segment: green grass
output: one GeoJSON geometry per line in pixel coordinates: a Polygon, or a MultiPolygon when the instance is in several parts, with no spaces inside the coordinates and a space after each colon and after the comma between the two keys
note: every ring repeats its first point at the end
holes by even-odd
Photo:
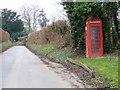
{"type": "Polygon", "coordinates": [[[33,45],[29,46],[33,48],[32,49],[36,50],[36,51],[48,56],[48,57],[58,60],[66,60],[68,56],[69,57],[74,54],[71,53],[71,50],[67,49],[59,50],[52,45],[48,44],[50,45],[44,46],[46,47],[41,47],[37,45],[33,45]]]}
{"type": "Polygon", "coordinates": [[[0,45],[1,48],[0,49],[1,52],[2,50],[7,48],[12,45],[13,45],[12,42],[8,41],[4,41],[6,42],[1,42],[0,45]]]}
{"type": "Polygon", "coordinates": [[[118,87],[118,59],[116,57],[108,56],[104,56],[106,57],[98,58],[89,58],[79,59],[79,61],[83,63],[88,66],[88,67],[93,68],[100,74],[101,78],[108,78],[109,83],[110,81],[110,86],[113,87],[118,87]]]}
{"type": "MultiPolygon", "coordinates": [[[[97,58],[76,58],[77,62],[78,62],[78,61],[83,63],[89,67],[92,68],[94,68],[101,77],[101,79],[108,78],[108,80],[110,83],[111,87],[118,87],[118,59],[113,55],[108,56],[108,55],[103,57],[97,58]]],[[[68,56],[69,57],[72,57],[70,58],[76,57],[75,52],[74,54],[73,52],[72,54],[71,49],[62,49],[60,50],[51,45],[47,45],[44,47],[43,47],[36,45],[29,45],[32,49],[36,50],[36,51],[48,56],[48,57],[52,58],[56,60],[66,60],[68,56]]]]}
{"type": "Polygon", "coordinates": [[[66,57],[70,57],[72,54],[70,50],[62,49],[64,50],[59,50],[53,46],[52,45],[48,45],[45,47],[41,49],[43,50],[41,50],[43,54],[44,54],[51,58],[58,60],[66,60],[68,58],[66,57]]]}
{"type": "Polygon", "coordinates": [[[66,60],[68,56],[69,57],[70,57],[72,53],[67,51],[57,50],[49,54],[48,55],[48,56],[57,60],[66,60]]]}
{"type": "Polygon", "coordinates": [[[50,54],[50,53],[55,51],[57,49],[55,48],[51,45],[47,45],[46,47],[42,48],[41,47],[41,52],[46,55],[50,54]]]}
{"type": "Polygon", "coordinates": [[[37,51],[37,52],[41,52],[41,47],[39,45],[31,44],[27,44],[31,49],[37,51]]]}

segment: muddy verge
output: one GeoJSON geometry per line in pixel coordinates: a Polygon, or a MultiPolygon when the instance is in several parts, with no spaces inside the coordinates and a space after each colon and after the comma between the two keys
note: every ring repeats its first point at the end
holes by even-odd
{"type": "MultiPolygon", "coordinates": [[[[90,69],[93,71],[91,76],[91,73],[90,73],[84,68],[83,67],[76,64],[71,63],[66,60],[64,61],[53,60],[55,59],[48,57],[47,56],[37,52],[37,51],[31,49],[30,47],[26,46],[29,50],[39,57],[43,62],[53,68],[55,68],[59,69],[59,65],[61,65],[67,70],[63,70],[65,71],[66,74],[66,72],[74,74],[73,76],[75,75],[77,79],[76,79],[78,83],[83,83],[81,84],[83,84],[85,88],[109,88],[109,84],[102,80],[101,80],[99,76],[96,72],[97,71],[90,69]],[[56,68],[54,65],[54,63],[59,64],[56,68]]],[[[77,87],[79,87],[79,86],[77,83],[77,87]]]]}

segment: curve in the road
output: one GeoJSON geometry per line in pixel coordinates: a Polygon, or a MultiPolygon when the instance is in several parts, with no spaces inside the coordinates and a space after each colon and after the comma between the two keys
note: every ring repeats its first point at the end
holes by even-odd
{"type": "Polygon", "coordinates": [[[48,68],[38,57],[31,52],[24,46],[15,46],[5,51],[2,55],[2,77],[3,75],[2,86],[4,88],[72,88],[72,87],[69,82],[68,82],[64,80],[57,74],[48,68]]]}

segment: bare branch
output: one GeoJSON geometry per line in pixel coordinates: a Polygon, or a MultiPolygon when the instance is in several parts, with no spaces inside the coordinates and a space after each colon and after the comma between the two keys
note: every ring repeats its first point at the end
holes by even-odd
{"type": "Polygon", "coordinates": [[[37,28],[37,20],[39,16],[40,11],[42,10],[39,6],[35,5],[23,5],[20,9],[20,13],[21,15],[23,20],[28,27],[30,31],[31,29],[36,30],[37,28]]]}

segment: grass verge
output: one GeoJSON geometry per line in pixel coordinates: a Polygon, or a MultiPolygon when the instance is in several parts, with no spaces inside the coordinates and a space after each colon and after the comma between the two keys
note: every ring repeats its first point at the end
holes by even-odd
{"type": "Polygon", "coordinates": [[[105,80],[103,81],[107,80],[108,83],[109,81],[110,87],[118,87],[118,58],[110,56],[103,56],[105,57],[97,58],[91,58],[77,59],[79,61],[91,68],[97,71],[98,74],[100,75],[101,79],[105,80]]]}
{"type": "Polygon", "coordinates": [[[62,49],[60,50],[51,45],[47,45],[44,47],[38,46],[40,45],[29,44],[28,46],[32,49],[38,52],[39,53],[40,53],[56,60],[62,61],[60,60],[65,60],[68,58],[66,57],[76,58],[75,60],[78,62],[81,62],[86,65],[90,68],[95,70],[100,76],[103,81],[106,80],[106,77],[108,82],[109,82],[111,88],[112,87],[117,88],[118,86],[118,58],[115,56],[109,55],[111,56],[105,55],[104,57],[96,58],[77,58],[77,56],[75,53],[71,52],[71,49],[67,48],[62,49]]]}
{"type": "Polygon", "coordinates": [[[66,57],[70,57],[74,54],[73,53],[72,54],[70,49],[64,49],[60,50],[51,45],[47,45],[44,47],[43,47],[36,45],[32,44],[34,45],[29,45],[29,47],[33,49],[34,50],[35,50],[40,53],[47,56],[56,60],[65,60],[68,58],[66,57]]]}
{"type": "Polygon", "coordinates": [[[0,45],[0,52],[3,52],[4,51],[13,45],[13,43],[9,41],[4,41],[6,42],[1,42],[0,45]]]}

